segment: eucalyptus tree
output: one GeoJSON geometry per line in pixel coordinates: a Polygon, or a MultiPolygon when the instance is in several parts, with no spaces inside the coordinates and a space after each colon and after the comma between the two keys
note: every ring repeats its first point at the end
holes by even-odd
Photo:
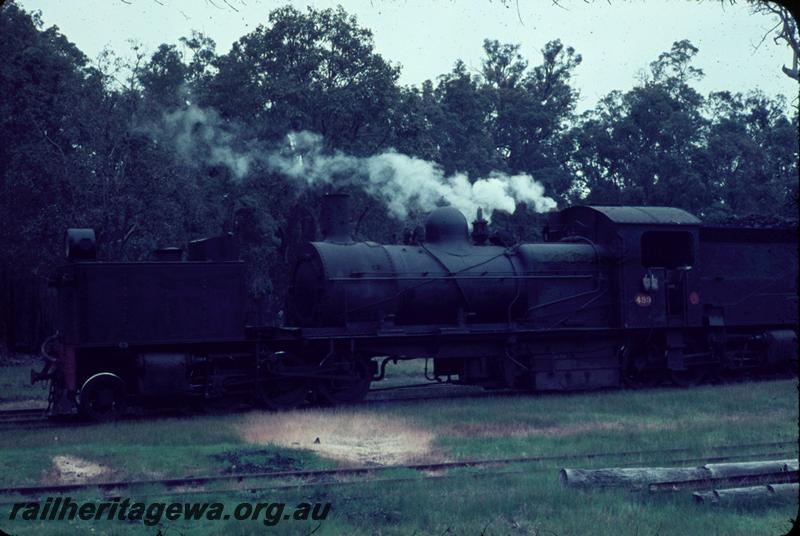
{"type": "Polygon", "coordinates": [[[704,135],[708,122],[702,113],[704,98],[691,86],[691,82],[703,76],[703,72],[690,64],[698,49],[686,40],[672,44],[670,51],[662,53],[650,66],[650,70],[638,86],[627,92],[615,91],[606,96],[595,109],[585,113],[580,124],[574,131],[575,152],[571,163],[579,185],[575,193],[589,202],[598,203],[671,205],[696,210],[708,205],[710,198],[709,186],[698,172],[696,164],[704,150],[704,135]]]}
{"type": "Polygon", "coordinates": [[[235,43],[229,53],[219,57],[215,62],[218,71],[209,86],[210,93],[206,95],[203,104],[211,105],[225,117],[235,118],[252,124],[260,140],[278,140],[290,131],[308,130],[321,134],[329,145],[356,154],[368,154],[383,148],[389,137],[389,112],[399,94],[396,83],[399,70],[375,52],[371,32],[359,26],[356,19],[345,12],[342,8],[300,11],[292,7],[282,7],[271,12],[266,25],[261,25],[235,43]]]}

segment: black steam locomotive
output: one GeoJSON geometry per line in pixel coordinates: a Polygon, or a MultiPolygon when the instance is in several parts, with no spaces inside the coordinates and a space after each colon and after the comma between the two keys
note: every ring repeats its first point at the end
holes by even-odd
{"type": "Polygon", "coordinates": [[[312,398],[335,405],[361,400],[393,359],[431,359],[433,379],[487,387],[550,391],[652,385],[668,379],[682,386],[699,382],[708,376],[795,369],[797,365],[797,239],[794,229],[711,228],[683,210],[661,207],[613,207],[577,206],[549,214],[544,243],[504,245],[488,240],[485,221],[478,215],[470,235],[465,217],[451,206],[434,210],[426,222],[424,239],[413,238],[401,246],[351,240],[346,195],[327,196],[322,213],[323,240],[306,244],[296,263],[283,326],[246,326],[244,271],[232,235],[191,242],[185,256],[180,249],[158,250],[152,262],[96,262],[93,231],[69,230],[66,264],[52,281],[58,293],[59,332],[42,346],[47,366],[32,379],[51,381],[50,415],[81,413],[97,420],[117,416],[128,403],[190,397],[201,399],[241,395],[271,409],[293,407],[312,398]]]}

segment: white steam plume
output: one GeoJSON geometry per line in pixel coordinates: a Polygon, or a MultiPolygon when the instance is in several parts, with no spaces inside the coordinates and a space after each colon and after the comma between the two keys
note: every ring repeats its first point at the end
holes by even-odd
{"type": "Polygon", "coordinates": [[[212,109],[205,109],[192,105],[186,108],[164,114],[161,123],[148,129],[157,139],[165,140],[174,144],[177,156],[185,163],[192,165],[202,163],[208,165],[221,165],[227,167],[236,179],[241,179],[248,175],[254,156],[247,151],[239,150],[234,147],[239,138],[226,127],[216,111],[212,109]]]}
{"type": "Polygon", "coordinates": [[[401,219],[406,217],[410,208],[416,207],[429,212],[443,201],[457,208],[469,218],[474,217],[478,208],[483,208],[488,219],[494,210],[514,213],[517,203],[524,202],[538,212],[545,212],[557,206],[552,198],[544,196],[544,187],[527,174],[511,175],[496,172],[470,183],[468,176],[462,172],[447,176],[437,164],[402,154],[391,150],[377,155],[366,157],[354,157],[338,152],[329,155],[323,151],[323,141],[320,135],[308,132],[289,133],[285,148],[269,155],[266,160],[267,167],[295,179],[304,181],[310,185],[321,183],[357,186],[386,203],[392,214],[401,219]]]}
{"type": "Polygon", "coordinates": [[[544,187],[527,174],[509,175],[496,171],[471,183],[467,175],[462,173],[446,176],[437,164],[390,150],[374,156],[358,157],[338,152],[325,152],[322,136],[308,131],[288,133],[282,148],[268,149],[250,144],[246,148],[232,131],[233,127],[223,123],[216,111],[190,106],[185,109],[166,114],[160,125],[151,129],[156,137],[173,140],[177,154],[185,163],[225,165],[238,180],[247,176],[255,162],[270,171],[279,173],[303,185],[327,184],[361,188],[369,194],[384,201],[393,215],[401,220],[406,218],[410,209],[432,210],[442,203],[449,204],[460,210],[470,221],[482,207],[486,218],[490,220],[493,209],[513,214],[518,203],[525,203],[539,213],[556,207],[556,201],[544,195],[544,187]]]}

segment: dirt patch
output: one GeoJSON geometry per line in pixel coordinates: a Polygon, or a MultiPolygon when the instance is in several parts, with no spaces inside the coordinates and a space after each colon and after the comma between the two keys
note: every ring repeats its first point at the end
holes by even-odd
{"type": "Polygon", "coordinates": [[[352,464],[375,465],[387,465],[418,462],[442,459],[431,448],[434,433],[396,417],[361,413],[356,410],[299,410],[279,413],[257,413],[247,416],[239,428],[242,437],[245,441],[256,444],[272,444],[278,446],[311,450],[322,456],[352,464]]]}
{"type": "Polygon", "coordinates": [[[460,437],[481,437],[485,438],[502,437],[532,437],[536,436],[551,437],[560,437],[576,435],[589,432],[615,430],[637,431],[660,430],[669,430],[678,428],[676,424],[669,423],[628,423],[620,421],[611,422],[575,423],[553,426],[537,426],[509,423],[504,424],[496,423],[466,424],[452,426],[446,429],[445,435],[460,437]]]}
{"type": "Polygon", "coordinates": [[[63,484],[81,484],[89,482],[100,481],[107,479],[115,473],[111,468],[77,457],[65,455],[53,456],[53,468],[47,479],[48,481],[63,484]]]}

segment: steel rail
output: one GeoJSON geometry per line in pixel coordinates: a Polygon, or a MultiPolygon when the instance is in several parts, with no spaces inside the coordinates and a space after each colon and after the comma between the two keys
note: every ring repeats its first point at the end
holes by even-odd
{"type": "MultiPolygon", "coordinates": [[[[216,494],[251,493],[266,490],[294,490],[313,487],[333,487],[369,484],[379,485],[389,483],[420,482],[428,480],[443,480],[463,478],[479,478],[522,475],[552,470],[558,468],[549,466],[532,469],[520,469],[476,472],[476,473],[442,474],[431,474],[422,476],[397,477],[362,480],[308,480],[291,483],[252,485],[228,488],[167,489],[153,493],[148,497],[186,496],[216,494]]],[[[668,463],[695,463],[700,462],[709,463],[757,457],[782,455],[786,452],[769,452],[706,458],[691,458],[662,460],[668,463]]],[[[115,491],[134,487],[144,481],[133,481],[129,482],[121,482],[119,486],[104,488],[96,484],[86,484],[84,489],[99,488],[104,490],[103,501],[122,496],[115,491]]],[[[241,482],[249,478],[262,479],[255,474],[221,475],[235,477],[237,482],[241,482]]],[[[376,472],[381,470],[396,469],[403,466],[363,468],[362,473],[376,472]]],[[[313,474],[311,478],[321,476],[329,476],[338,470],[328,471],[309,471],[305,473],[313,474]]],[[[0,500],[0,505],[17,504],[19,500],[0,500]]],[[[172,487],[186,486],[182,479],[170,479],[179,482],[172,487]]],[[[284,473],[266,473],[267,476],[273,475],[277,478],[292,471],[284,473]]],[[[17,495],[38,496],[42,496],[38,493],[17,493],[17,495]]],[[[25,500],[26,504],[39,503],[39,500],[25,500]]],[[[357,474],[349,469],[339,471],[350,471],[344,474],[357,474]]],[[[4,495],[4,490],[0,490],[0,495],[4,495]]]]}
{"type": "Polygon", "coordinates": [[[7,424],[13,424],[37,422],[45,420],[45,416],[46,408],[42,407],[43,408],[4,410],[0,411],[0,425],[7,424]]]}
{"type": "MultiPolygon", "coordinates": [[[[364,484],[378,484],[416,482],[420,482],[428,480],[443,480],[463,478],[481,478],[522,475],[552,470],[557,467],[540,467],[533,470],[528,469],[522,470],[518,469],[493,471],[485,471],[473,473],[445,474],[437,474],[412,477],[400,477],[365,480],[330,481],[310,481],[286,484],[251,486],[243,488],[211,489],[203,489],[172,491],[165,491],[154,496],[174,496],[210,494],[217,493],[222,494],[247,492],[251,493],[264,490],[293,490],[314,487],[331,487],[348,486],[364,484]]],[[[693,458],[673,460],[664,460],[669,463],[689,463],[739,460],[756,456],[771,456],[785,453],[757,453],[745,455],[734,455],[726,457],[704,458],[693,458]]]]}
{"type": "MultiPolygon", "coordinates": [[[[448,469],[524,463],[534,463],[550,461],[581,460],[600,458],[644,456],[658,454],[721,451],[767,448],[784,448],[797,445],[796,440],[788,441],[734,445],[724,445],[629,451],[516,457],[512,458],[461,460],[460,461],[418,464],[405,464],[381,466],[339,468],[335,469],[245,473],[145,480],[117,481],[86,483],[8,487],[0,488],[0,495],[18,494],[29,495],[48,493],[60,493],[98,488],[102,490],[124,489],[129,487],[160,485],[168,487],[206,484],[216,482],[241,482],[248,479],[318,478],[327,476],[360,475],[402,469],[421,471],[442,471],[448,469]]],[[[735,457],[764,455],[762,452],[724,456],[707,456],[696,460],[726,461],[735,457]]]]}
{"type": "MultiPolygon", "coordinates": [[[[416,384],[405,384],[382,388],[371,389],[364,400],[341,405],[347,407],[354,407],[418,401],[526,397],[568,397],[582,395],[589,391],[543,392],[504,388],[493,390],[473,391],[479,386],[474,386],[445,381],[443,382],[428,382],[416,384]],[[381,393],[394,391],[413,390],[430,390],[448,390],[448,392],[415,396],[393,396],[383,397],[381,393]],[[374,394],[379,397],[369,397],[374,394]]],[[[23,427],[54,427],[87,426],[95,424],[108,424],[79,420],[70,415],[65,419],[48,419],[45,413],[45,408],[0,411],[0,428],[16,426],[23,427]]],[[[121,422],[159,418],[166,418],[240,414],[259,409],[255,407],[201,413],[197,412],[187,413],[185,408],[171,407],[165,410],[175,412],[165,416],[163,407],[157,414],[147,410],[142,414],[129,414],[115,422],[121,422]]],[[[728,382],[725,384],[748,383],[755,383],[793,379],[776,373],[728,382]]],[[[641,389],[627,389],[640,391],[665,390],[684,390],[680,387],[665,384],[641,389]]],[[[612,387],[603,387],[594,391],[614,391],[619,389],[612,387]]],[[[713,386],[713,384],[702,384],[698,386],[713,386]]]]}

